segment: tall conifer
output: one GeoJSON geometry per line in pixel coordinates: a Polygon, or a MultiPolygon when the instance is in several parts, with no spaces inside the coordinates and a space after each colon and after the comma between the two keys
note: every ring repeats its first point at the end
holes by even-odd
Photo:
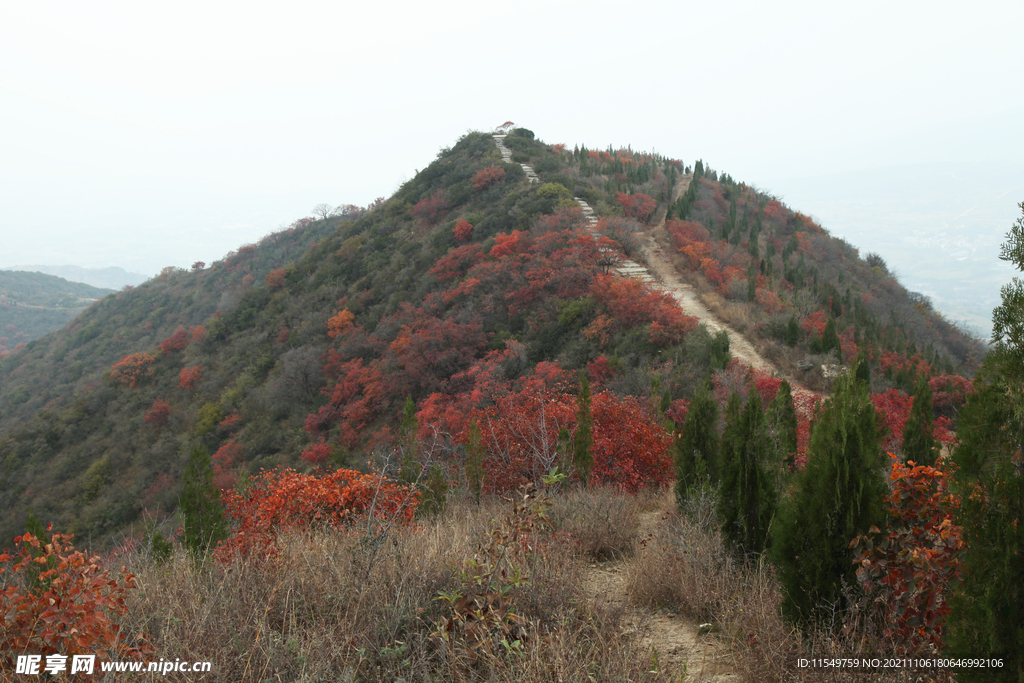
{"type": "Polygon", "coordinates": [[[865,387],[848,372],[837,378],[834,392],[813,425],[808,451],[808,464],[800,474],[792,494],[783,499],[773,531],[772,553],[785,591],[782,611],[792,620],[805,623],[820,621],[834,609],[845,609],[843,585],[856,586],[852,551],[848,545],[857,535],[867,533],[872,525],[884,526],[883,500],[887,487],[883,474],[885,459],[880,447],[876,415],[865,387]]]}
{"type": "Polygon", "coordinates": [[[917,465],[934,466],[939,452],[939,445],[933,436],[932,393],[925,373],[919,375],[910,415],[904,430],[902,442],[902,453],[904,461],[914,461],[917,465]]]}
{"type": "Polygon", "coordinates": [[[718,452],[717,423],[718,414],[717,404],[712,393],[710,382],[706,379],[697,390],[684,422],[681,436],[675,442],[676,492],[677,502],[681,506],[691,490],[707,481],[715,484],[718,479],[717,456],[718,452]]]}
{"type": "MultiPolygon", "coordinates": [[[[975,379],[976,392],[970,395],[960,414],[958,429],[960,444],[953,455],[958,467],[953,482],[962,502],[957,515],[966,545],[961,557],[964,567],[961,585],[951,601],[947,652],[958,655],[981,654],[1002,659],[1000,670],[965,670],[958,673],[958,681],[1024,681],[1024,457],[1024,283],[1016,277],[1001,289],[1001,304],[993,312],[993,348],[975,379]]],[[[1023,214],[1010,229],[999,256],[1024,272],[1024,203],[1019,204],[1023,214]]]]}
{"type": "Polygon", "coordinates": [[[179,509],[182,519],[183,543],[195,562],[205,557],[217,543],[227,537],[226,523],[219,493],[213,482],[212,459],[207,449],[201,445],[191,449],[189,461],[184,473],[184,486],[179,499],[179,509]]]}
{"type": "Polygon", "coordinates": [[[581,370],[579,374],[580,382],[580,391],[577,397],[578,412],[576,433],[574,437],[574,463],[579,473],[580,479],[585,487],[589,484],[589,474],[594,462],[593,453],[593,419],[591,409],[591,396],[589,380],[585,372],[581,370]]]}
{"type": "Polygon", "coordinates": [[[723,474],[719,510],[723,535],[727,542],[741,553],[762,553],[769,544],[769,528],[776,509],[777,496],[774,484],[765,470],[768,447],[764,416],[758,391],[751,391],[739,422],[735,426],[736,432],[730,449],[727,440],[723,439],[723,474]]]}

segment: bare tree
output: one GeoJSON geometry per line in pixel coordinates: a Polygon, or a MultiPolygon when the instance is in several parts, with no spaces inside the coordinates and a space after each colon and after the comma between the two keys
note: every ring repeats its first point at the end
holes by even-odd
{"type": "Polygon", "coordinates": [[[314,216],[321,220],[325,220],[335,215],[336,209],[329,204],[325,203],[321,203],[314,206],[311,210],[314,216]]]}

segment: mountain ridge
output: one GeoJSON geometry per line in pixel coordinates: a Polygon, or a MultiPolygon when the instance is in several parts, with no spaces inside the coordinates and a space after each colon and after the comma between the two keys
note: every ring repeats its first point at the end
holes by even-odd
{"type": "MultiPolygon", "coordinates": [[[[413,400],[421,421],[463,418],[476,402],[484,374],[493,372],[499,386],[519,386],[541,371],[587,372],[601,378],[605,391],[651,404],[656,394],[681,408],[707,373],[730,372],[716,336],[673,310],[665,293],[609,276],[605,249],[616,249],[622,259],[643,259],[643,241],[656,234],[676,273],[722,321],[751,339],[756,352],[812,391],[828,388],[820,365],[854,362],[859,348],[872,355],[876,390],[909,388],[920,371],[936,377],[971,371],[982,350],[922,303],[912,301],[880,264],[865,263],[854,248],[775,200],[704,166],[623,149],[599,151],[544,144],[520,127],[505,139],[513,163],[505,163],[490,133],[468,133],[385,201],[344,218],[306,219],[193,272],[170,268],[154,279],[101,300],[64,329],[0,361],[1,534],[18,534],[28,510],[104,544],[147,514],[172,523],[188,449],[199,445],[213,452],[227,481],[277,466],[356,465],[391,441],[406,401],[413,400]],[[591,207],[597,220],[595,239],[577,197],[591,207]],[[678,198],[672,191],[687,173],[696,178],[678,198]],[[801,370],[796,363],[809,355],[813,369],[801,370]],[[536,170],[535,183],[520,165],[536,170]]],[[[449,457],[459,458],[461,432],[452,430],[449,457]]]]}

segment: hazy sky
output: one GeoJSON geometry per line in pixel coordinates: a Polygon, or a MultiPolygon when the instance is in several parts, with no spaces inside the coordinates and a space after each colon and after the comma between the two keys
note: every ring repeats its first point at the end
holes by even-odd
{"type": "MultiPolygon", "coordinates": [[[[709,3],[528,0],[510,3],[451,2],[174,2],[0,2],[0,266],[22,263],[69,263],[93,267],[115,265],[152,275],[162,267],[210,260],[303,216],[318,202],[365,204],[394,190],[468,130],[488,130],[510,118],[547,141],[598,147],[628,145],[692,162],[698,156],[736,178],[777,194],[825,224],[848,222],[840,232],[867,251],[849,217],[832,215],[847,172],[886,166],[953,163],[1024,169],[1024,2],[709,3]]],[[[1004,234],[1024,199],[1024,177],[992,173],[992,219],[1004,234]]],[[[870,208],[853,222],[872,224],[870,208]]]]}

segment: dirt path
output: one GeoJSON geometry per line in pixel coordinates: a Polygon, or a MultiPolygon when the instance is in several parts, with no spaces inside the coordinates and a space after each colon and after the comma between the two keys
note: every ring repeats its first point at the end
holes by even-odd
{"type": "MultiPolygon", "coordinates": [[[[701,301],[695,288],[681,279],[668,251],[671,240],[665,230],[667,207],[659,210],[650,228],[644,232],[642,253],[649,271],[663,289],[674,297],[686,314],[696,317],[713,333],[725,330],[729,338],[729,349],[732,356],[760,371],[782,376],[788,381],[793,389],[815,393],[791,377],[784,374],[774,365],[762,357],[748,340],[740,333],[726,324],[705,307],[701,301]]],[[[683,176],[673,189],[672,198],[673,202],[687,190],[693,176],[683,176]]]]}
{"type": "MultiPolygon", "coordinates": [[[[587,590],[594,598],[622,608],[629,616],[627,622],[633,634],[638,634],[644,647],[657,654],[658,669],[669,674],[672,680],[685,680],[689,682],[738,683],[742,678],[732,669],[728,651],[714,636],[701,634],[698,625],[681,616],[665,610],[651,613],[649,609],[630,605],[627,593],[626,578],[632,558],[591,564],[585,578],[587,590]]],[[[664,509],[640,514],[639,537],[643,537],[664,520],[664,509]]]]}

